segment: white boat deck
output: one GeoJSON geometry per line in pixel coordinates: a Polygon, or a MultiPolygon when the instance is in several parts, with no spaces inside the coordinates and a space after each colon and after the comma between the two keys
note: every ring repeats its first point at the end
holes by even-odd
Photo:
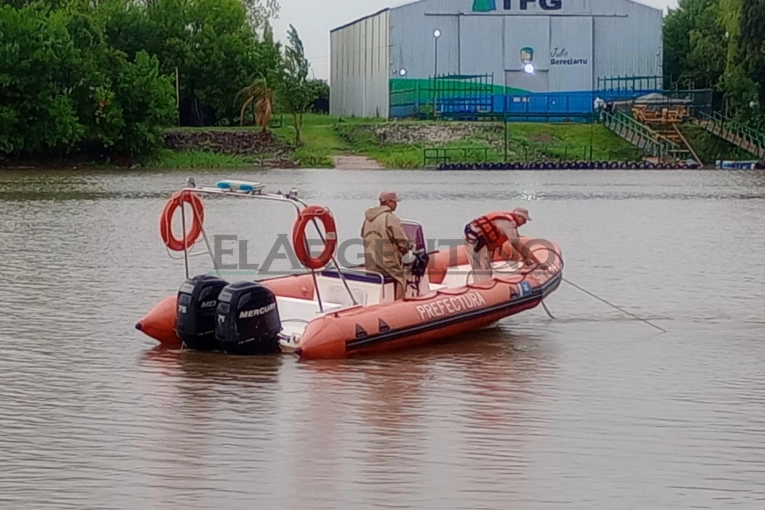
{"type": "MultiPolygon", "coordinates": [[[[288,337],[301,336],[309,322],[325,314],[355,306],[367,307],[394,301],[394,285],[388,281],[383,282],[383,278],[378,274],[361,270],[348,271],[344,270],[343,274],[346,278],[346,282],[358,304],[354,304],[345,286],[336,271],[327,271],[316,276],[324,311],[320,310],[316,296],[311,299],[301,299],[282,297],[277,297],[277,304],[283,329],[282,334],[288,337]]],[[[469,265],[449,268],[442,284],[429,283],[425,277],[421,295],[426,295],[435,291],[465,286],[468,282],[468,276],[471,270],[469,265]]],[[[504,263],[494,263],[496,273],[517,270],[517,266],[504,263]]]]}
{"type": "MultiPolygon", "coordinates": [[[[317,275],[317,285],[324,309],[320,311],[316,295],[309,300],[278,297],[278,306],[283,328],[283,334],[289,337],[300,337],[309,322],[327,313],[356,306],[368,307],[383,303],[393,302],[395,295],[393,280],[380,274],[358,268],[351,270],[343,270],[344,282],[337,271],[324,271],[317,275]],[[349,293],[350,288],[353,298],[349,293]]],[[[471,266],[468,264],[449,268],[441,284],[429,283],[427,275],[421,280],[419,295],[424,296],[436,291],[453,288],[459,288],[468,285],[471,266]]],[[[417,250],[425,250],[425,239],[422,227],[418,222],[402,221],[403,226],[409,237],[414,243],[417,250]]],[[[499,262],[492,264],[496,273],[518,271],[518,263],[499,262]]],[[[414,293],[413,289],[408,289],[408,294],[414,293]]]]}

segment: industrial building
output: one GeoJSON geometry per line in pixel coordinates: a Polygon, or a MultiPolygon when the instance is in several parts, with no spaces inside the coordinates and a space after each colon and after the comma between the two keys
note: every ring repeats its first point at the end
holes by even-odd
{"type": "Polygon", "coordinates": [[[638,77],[651,77],[635,92],[646,93],[661,90],[662,58],[662,11],[630,0],[423,0],[394,8],[389,8],[331,31],[330,111],[332,115],[367,117],[403,117],[429,108],[441,113],[452,111],[484,113],[512,112],[592,112],[593,99],[608,81],[631,79],[634,86],[642,81],[638,77]]]}

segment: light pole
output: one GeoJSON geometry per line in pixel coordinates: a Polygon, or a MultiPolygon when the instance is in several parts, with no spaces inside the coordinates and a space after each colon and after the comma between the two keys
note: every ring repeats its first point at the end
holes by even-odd
{"type": "Polygon", "coordinates": [[[439,29],[435,29],[433,33],[434,39],[434,45],[435,49],[434,54],[434,83],[433,90],[434,100],[433,98],[434,120],[435,120],[437,113],[437,102],[438,90],[437,92],[438,84],[437,80],[438,74],[438,40],[441,36],[441,32],[439,29]]]}

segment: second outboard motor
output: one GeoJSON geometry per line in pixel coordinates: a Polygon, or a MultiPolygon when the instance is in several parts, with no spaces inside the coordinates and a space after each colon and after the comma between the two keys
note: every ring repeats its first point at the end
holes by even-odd
{"type": "Polygon", "coordinates": [[[188,349],[203,351],[219,350],[220,348],[215,337],[216,319],[216,312],[218,304],[218,297],[222,289],[227,286],[228,282],[212,276],[203,275],[187,280],[181,287],[178,293],[178,307],[176,311],[176,332],[188,349]]]}
{"type": "Polygon", "coordinates": [[[218,343],[225,352],[230,354],[247,355],[274,354],[279,352],[278,336],[281,331],[281,323],[275,294],[268,288],[256,282],[239,282],[225,287],[220,294],[217,310],[217,320],[215,333],[218,343]]]}

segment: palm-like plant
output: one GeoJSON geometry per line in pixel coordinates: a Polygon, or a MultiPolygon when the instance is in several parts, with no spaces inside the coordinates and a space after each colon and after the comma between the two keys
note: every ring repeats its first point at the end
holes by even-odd
{"type": "Polygon", "coordinates": [[[265,78],[257,78],[250,85],[240,90],[235,99],[235,102],[242,95],[245,99],[240,115],[240,125],[244,124],[245,113],[248,107],[253,107],[253,121],[255,125],[261,125],[263,133],[267,131],[272,116],[274,95],[274,90],[270,88],[265,78]]]}

